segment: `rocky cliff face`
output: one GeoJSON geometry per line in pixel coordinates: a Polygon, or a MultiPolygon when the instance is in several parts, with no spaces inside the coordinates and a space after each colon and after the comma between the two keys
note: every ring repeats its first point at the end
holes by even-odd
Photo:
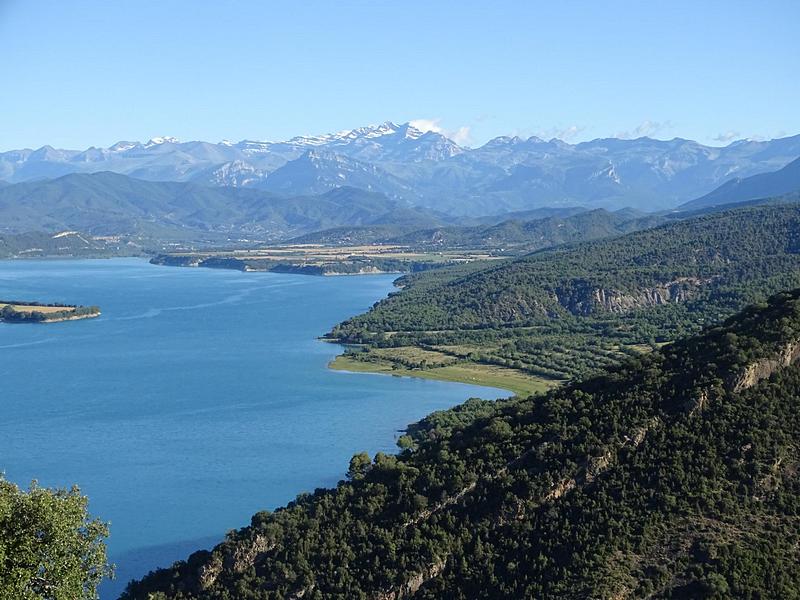
{"type": "Polygon", "coordinates": [[[800,340],[785,343],[775,356],[763,358],[749,364],[739,371],[731,375],[725,383],[728,390],[736,393],[748,389],[760,381],[769,377],[779,369],[797,363],[800,358],[800,340]]]}
{"type": "Polygon", "coordinates": [[[411,597],[428,581],[436,577],[444,571],[446,565],[446,561],[439,561],[432,564],[427,568],[411,577],[404,583],[398,587],[380,592],[374,596],[374,600],[400,600],[411,597]]]}
{"type": "Polygon", "coordinates": [[[220,546],[221,550],[217,552],[200,551],[194,554],[189,560],[190,564],[197,563],[183,585],[184,589],[194,594],[201,593],[212,588],[224,571],[239,574],[252,567],[260,557],[273,550],[276,546],[276,541],[260,533],[256,533],[248,539],[240,540],[236,544],[225,546],[220,546]]]}
{"type": "Polygon", "coordinates": [[[600,287],[587,280],[573,280],[554,291],[559,304],[575,315],[586,316],[596,312],[624,313],[636,309],[686,301],[696,294],[699,288],[710,281],[692,277],[687,277],[631,291],[600,287]]]}

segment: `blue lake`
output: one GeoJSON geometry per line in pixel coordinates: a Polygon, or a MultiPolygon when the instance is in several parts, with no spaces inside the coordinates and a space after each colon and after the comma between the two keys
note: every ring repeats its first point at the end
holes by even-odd
{"type": "Polygon", "coordinates": [[[304,491],[337,484],[354,452],[394,452],[398,430],[432,411],[456,405],[471,396],[494,398],[509,394],[495,389],[417,379],[335,372],[325,366],[342,348],[316,339],[336,323],[365,310],[392,290],[393,276],[321,277],[152,266],[139,258],[85,261],[0,261],[0,298],[99,305],[104,313],[97,319],[40,325],[0,324],[0,407],[0,468],[8,479],[26,487],[32,478],[49,487],[77,484],[90,498],[90,512],[112,523],[108,554],[117,565],[118,580],[104,586],[102,598],[115,598],[127,581],[219,541],[227,530],[246,525],[254,512],[280,506],[304,491]]]}

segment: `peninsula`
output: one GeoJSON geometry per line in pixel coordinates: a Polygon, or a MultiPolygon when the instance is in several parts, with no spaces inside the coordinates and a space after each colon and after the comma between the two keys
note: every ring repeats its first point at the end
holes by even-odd
{"type": "Polygon", "coordinates": [[[275,272],[326,276],[389,273],[415,273],[445,266],[495,258],[492,254],[482,250],[475,251],[465,250],[435,252],[415,250],[405,246],[372,244],[348,246],[328,246],[320,244],[295,244],[254,249],[194,251],[160,254],[151,259],[151,264],[186,267],[201,267],[231,269],[247,271],[275,272]]]}

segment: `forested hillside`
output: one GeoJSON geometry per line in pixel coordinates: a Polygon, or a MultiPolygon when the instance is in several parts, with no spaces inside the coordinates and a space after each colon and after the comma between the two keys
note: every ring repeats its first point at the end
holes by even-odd
{"type": "MultiPolygon", "coordinates": [[[[792,205],[754,207],[707,215],[605,240],[563,246],[485,268],[469,265],[401,278],[406,288],[376,305],[370,312],[349,320],[332,330],[331,338],[376,347],[420,346],[458,359],[509,366],[549,378],[568,379],[614,363],[627,354],[639,352],[693,332],[779,290],[800,286],[800,207],[792,205]]],[[[374,357],[369,353],[353,353],[354,358],[369,361],[374,357]]]]}
{"type": "Polygon", "coordinates": [[[24,258],[48,256],[83,257],[99,257],[143,254],[145,249],[131,240],[120,237],[96,237],[76,231],[65,231],[53,234],[36,232],[31,232],[19,234],[0,234],[0,258],[24,258]]]}
{"type": "Polygon", "coordinates": [[[261,190],[226,187],[208,187],[192,183],[164,181],[145,181],[114,173],[101,172],[90,174],[73,174],[50,180],[25,182],[0,188],[0,232],[11,232],[76,230],[95,235],[139,235],[161,240],[227,240],[229,236],[268,240],[280,239],[338,225],[360,225],[380,223],[412,224],[416,227],[430,227],[440,223],[437,218],[402,201],[391,200],[382,194],[348,187],[340,187],[320,195],[282,196],[261,190]]]}
{"type": "Polygon", "coordinates": [[[317,490],[276,511],[256,514],[250,526],[230,534],[213,552],[199,551],[188,559],[130,586],[125,599],[404,598],[796,598],[800,593],[800,452],[796,443],[800,432],[800,368],[800,292],[781,293],[704,332],[629,361],[602,375],[540,396],[497,402],[476,401],[426,418],[401,439],[401,455],[354,456],[345,482],[332,490],[317,490]]]}

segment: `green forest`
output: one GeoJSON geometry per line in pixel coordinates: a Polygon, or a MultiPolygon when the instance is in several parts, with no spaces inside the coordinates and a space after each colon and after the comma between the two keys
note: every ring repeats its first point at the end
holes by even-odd
{"type": "MultiPolygon", "coordinates": [[[[397,283],[403,287],[367,312],[335,327],[328,338],[369,349],[414,346],[443,353],[459,360],[514,368],[538,377],[565,380],[591,375],[634,354],[649,351],[664,343],[691,334],[781,290],[800,286],[800,208],[796,205],[766,205],[708,214],[616,237],[561,246],[487,266],[475,263],[404,276],[397,283]]],[[[354,351],[351,358],[370,361],[371,353],[354,351]]]]}
{"type": "Polygon", "coordinates": [[[255,514],[250,525],[232,533],[212,551],[201,551],[128,587],[124,599],[406,598],[584,598],[588,597],[715,598],[800,598],[800,455],[799,370],[794,362],[800,357],[800,290],[778,294],[719,324],[647,354],[633,357],[599,375],[541,395],[495,402],[473,400],[457,408],[432,415],[411,428],[400,440],[400,455],[353,456],[347,478],[334,489],[319,489],[276,511],[255,514]]]}

